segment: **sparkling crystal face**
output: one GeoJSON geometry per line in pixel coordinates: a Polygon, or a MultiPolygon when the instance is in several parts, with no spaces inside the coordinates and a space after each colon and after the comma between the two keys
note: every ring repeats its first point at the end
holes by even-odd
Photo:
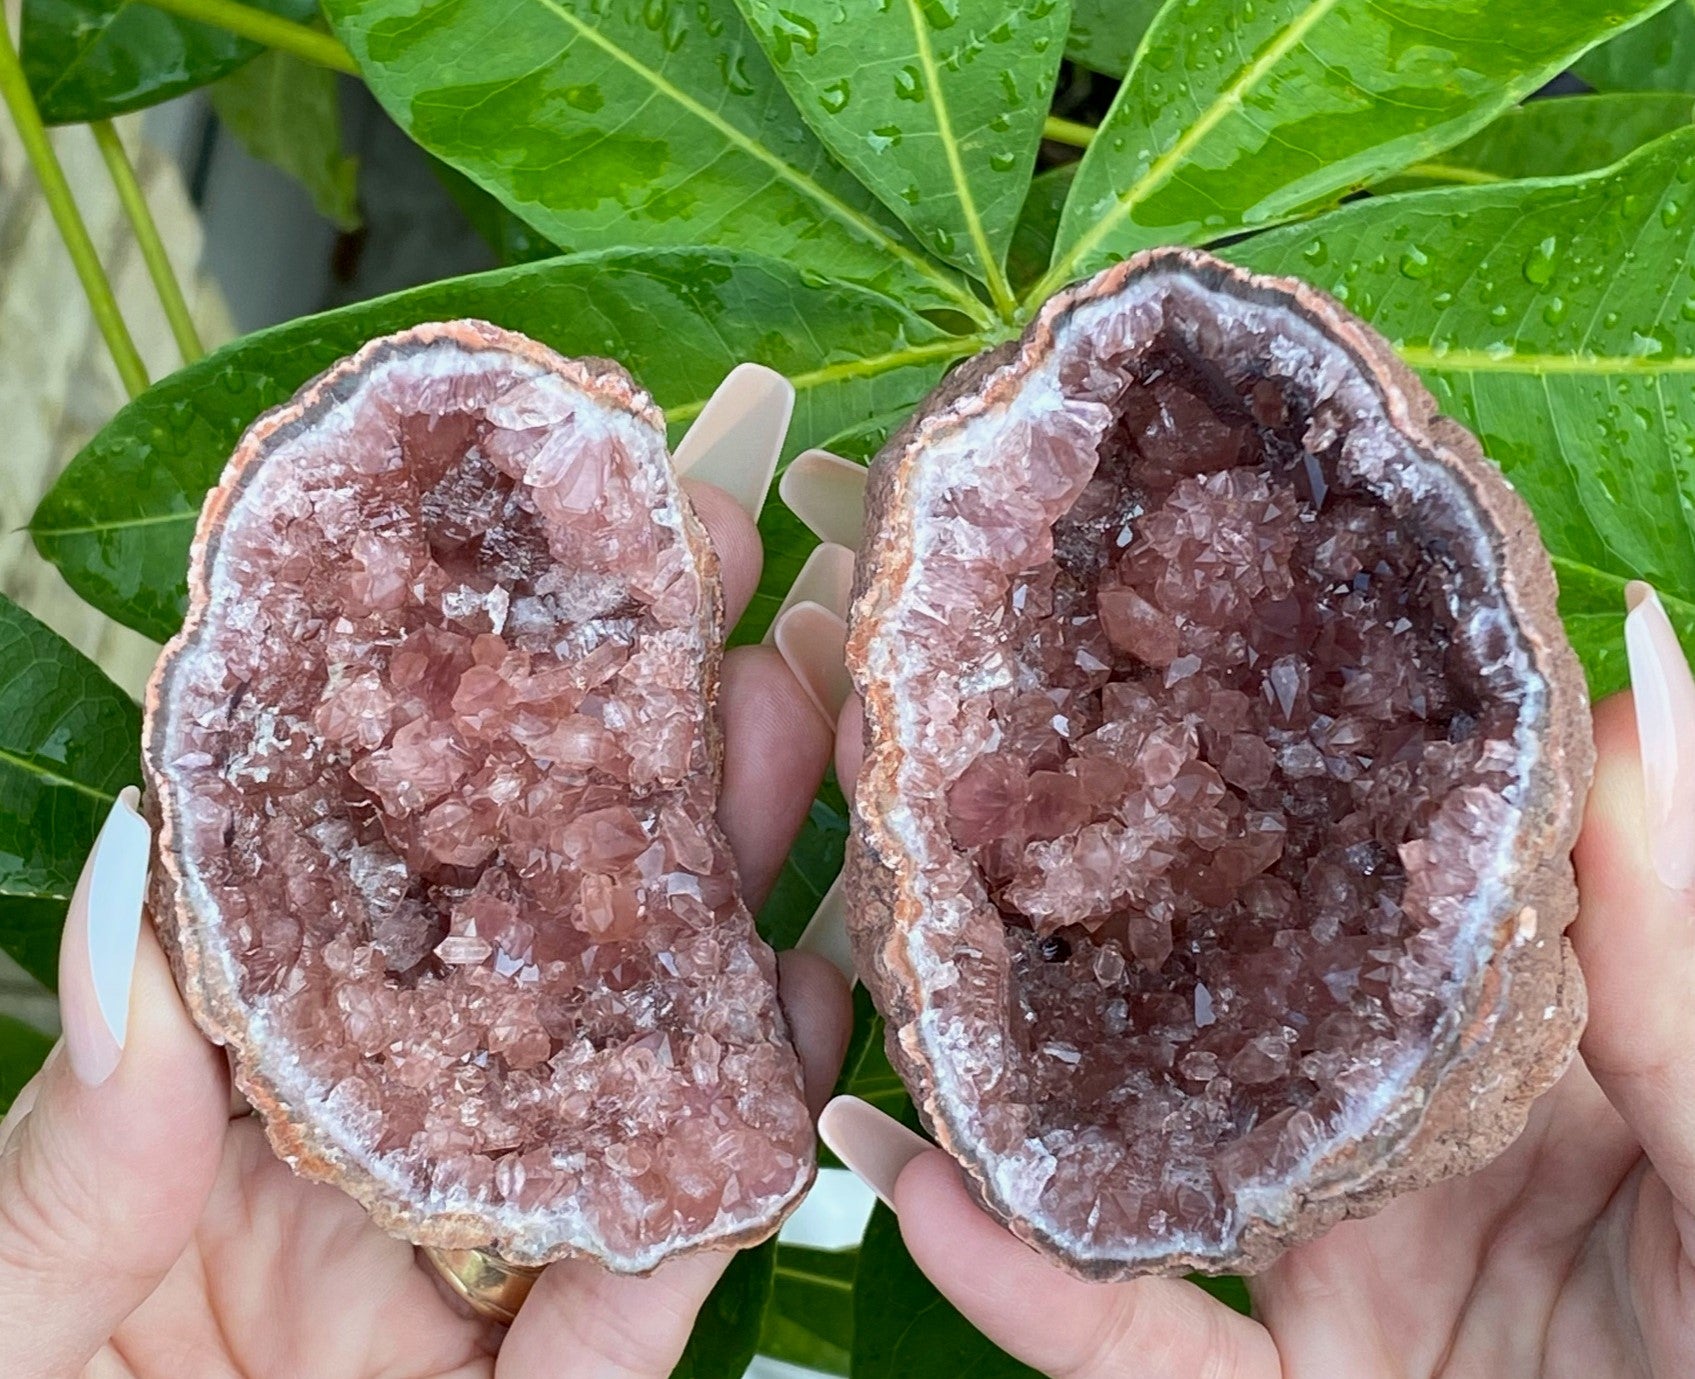
{"type": "Polygon", "coordinates": [[[935,441],[917,487],[913,571],[870,654],[902,660],[903,798],[918,801],[904,841],[922,865],[931,926],[908,939],[927,1007],[918,1027],[958,1140],[982,1161],[999,1196],[1079,1258],[1226,1254],[1260,1196],[1279,1194],[1321,1155],[1356,1136],[1447,1038],[1517,820],[1526,726],[1540,692],[1493,581],[1495,557],[1464,492],[1393,430],[1354,361],[1293,318],[1165,277],[1075,320],[1018,400],[935,441]]]}
{"type": "Polygon", "coordinates": [[[716,824],[710,683],[719,618],[656,427],[519,358],[444,342],[387,357],[286,433],[241,489],[208,561],[212,600],[165,686],[172,717],[154,765],[180,826],[186,887],[255,1029],[255,1070],[362,1170],[426,1211],[482,1215],[519,1241],[509,1253],[542,1256],[568,1245],[644,1269],[681,1241],[731,1234],[795,1196],[810,1174],[811,1132],[775,991],[773,963],[738,896],[732,858],[716,824]]]}

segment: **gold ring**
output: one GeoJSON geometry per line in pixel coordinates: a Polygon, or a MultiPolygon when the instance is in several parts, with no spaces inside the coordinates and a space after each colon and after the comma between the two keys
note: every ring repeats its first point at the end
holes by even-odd
{"type": "Polygon", "coordinates": [[[425,1248],[422,1252],[450,1287],[481,1317],[506,1325],[510,1325],[542,1270],[508,1263],[492,1252],[479,1249],[447,1249],[425,1248]]]}

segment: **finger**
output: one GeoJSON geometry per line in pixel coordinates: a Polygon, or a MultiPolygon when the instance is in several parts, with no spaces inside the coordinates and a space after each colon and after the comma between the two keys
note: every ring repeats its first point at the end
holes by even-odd
{"type": "Polygon", "coordinates": [[[840,1097],[827,1108],[819,1126],[828,1144],[898,1214],[904,1243],[921,1270],[961,1313],[1002,1349],[1056,1379],[1190,1379],[1199,1375],[1229,1375],[1239,1379],[1278,1379],[1281,1367],[1266,1331],[1186,1282],[1149,1278],[1112,1286],[1082,1282],[1048,1263],[987,1216],[970,1197],[956,1163],[869,1104],[840,1097]]]}
{"type": "Polygon", "coordinates": [[[1581,1047],[1590,1069],[1684,1209],[1695,1208],[1695,1003],[1695,891],[1668,886],[1656,866],[1656,854],[1664,858],[1674,838],[1684,851],[1695,849],[1695,813],[1684,800],[1663,795],[1650,806],[1643,761],[1662,763],[1677,759],[1676,734],[1695,734],[1695,715],[1680,707],[1676,720],[1665,711],[1685,694],[1695,701],[1686,663],[1671,638],[1652,650],[1633,647],[1632,670],[1638,696],[1615,696],[1596,707],[1597,770],[1575,856],[1581,912],[1570,932],[1588,986],[1590,1017],[1581,1047]]]}
{"type": "Polygon", "coordinates": [[[851,1033],[853,1014],[847,982],[831,963],[818,955],[793,950],[779,954],[780,991],[803,1071],[806,1096],[811,1114],[816,1118],[823,1109],[836,1082],[851,1033]]]}
{"type": "Polygon", "coordinates": [[[713,484],[730,495],[754,523],[759,519],[787,432],[795,397],[794,387],[782,375],[760,365],[745,363],[734,368],[716,390],[676,450],[673,459],[677,474],[713,484]]]}
{"type": "Polygon", "coordinates": [[[843,789],[850,797],[856,786],[863,755],[863,706],[858,694],[852,694],[844,703],[838,717],[835,750],[835,762],[837,777],[843,789]]]}
{"type": "Polygon", "coordinates": [[[688,1342],[698,1311],[734,1255],[717,1251],[671,1261],[644,1278],[613,1274],[589,1261],[571,1260],[550,1266],[537,1280],[501,1347],[495,1372],[498,1379],[541,1379],[564,1375],[574,1379],[667,1379],[688,1342]]]}
{"type": "Polygon", "coordinates": [[[757,910],[769,893],[822,780],[832,746],[830,730],[777,652],[770,647],[750,646],[732,649],[724,659],[722,694],[725,742],[724,780],[717,818],[735,855],[748,908],[757,910]]]}
{"type": "Polygon", "coordinates": [[[9,1357],[8,1379],[77,1373],[129,1312],[145,1299],[182,1253],[214,1182],[227,1120],[227,1081],[223,1057],[201,1037],[181,1005],[164,953],[140,917],[150,838],[130,789],[116,803],[73,896],[61,953],[60,986],[65,1051],[44,1073],[32,1108],[13,1133],[0,1163],[0,1353],[9,1357]]]}
{"type": "Polygon", "coordinates": [[[763,549],[757,528],[734,496],[713,485],[689,480],[683,486],[718,555],[725,602],[724,627],[726,634],[739,621],[758,585],[763,563],[763,549]]]}

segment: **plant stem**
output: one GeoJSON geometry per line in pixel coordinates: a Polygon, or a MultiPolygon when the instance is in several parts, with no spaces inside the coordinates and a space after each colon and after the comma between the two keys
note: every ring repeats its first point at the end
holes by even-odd
{"type": "Polygon", "coordinates": [[[333,36],[233,0],[143,0],[147,4],[183,19],[200,22],[280,51],[284,51],[309,62],[351,75],[359,75],[358,68],[348,50],[333,36]]]}
{"type": "Polygon", "coordinates": [[[205,353],[189,309],[141,187],[118,134],[109,119],[91,123],[91,129],[111,176],[121,204],[135,234],[142,256],[161,302],[184,364],[193,363],[205,353]]]}
{"type": "Polygon", "coordinates": [[[48,136],[3,18],[0,16],[0,96],[9,111],[26,154],[36,174],[53,217],[126,391],[132,397],[147,389],[149,381],[145,367],[118,306],[109,281],[48,136]]]}
{"type": "Polygon", "coordinates": [[[1050,115],[1044,122],[1043,137],[1049,140],[1079,148],[1087,148],[1097,132],[1095,127],[1079,122],[1050,115]]]}

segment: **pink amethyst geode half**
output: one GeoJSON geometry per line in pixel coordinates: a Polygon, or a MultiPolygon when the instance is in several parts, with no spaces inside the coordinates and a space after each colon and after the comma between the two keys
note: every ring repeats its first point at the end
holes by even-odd
{"type": "Polygon", "coordinates": [[[366,345],[250,428],[204,507],[193,552],[188,620],[161,660],[149,690],[143,758],[160,854],[150,903],[188,1004],[207,1035],[231,1047],[236,1077],[283,1159],[352,1193],[384,1228],[425,1246],[490,1249],[521,1266],[581,1255],[635,1273],[688,1250],[755,1242],[774,1231],[813,1177],[813,1137],[769,950],[756,934],[714,814],[722,754],[715,705],[723,616],[716,557],[671,468],[660,413],[618,365],[570,359],[485,323],[423,325],[366,345]]]}
{"type": "Polygon", "coordinates": [[[1585,687],[1559,621],[1552,570],[1525,504],[1378,335],[1304,284],[1254,277],[1198,252],[1160,250],[1115,267],[1051,300],[1021,339],[959,368],[873,463],[849,654],[868,734],[845,884],[857,963],[887,1022],[888,1047],[933,1135],[960,1160],[983,1203],[1023,1238],[1083,1277],[1260,1269],[1290,1245],[1502,1151],[1572,1055],[1584,1016],[1583,982],[1562,933],[1576,910],[1569,856],[1593,762],[1585,687]]]}

